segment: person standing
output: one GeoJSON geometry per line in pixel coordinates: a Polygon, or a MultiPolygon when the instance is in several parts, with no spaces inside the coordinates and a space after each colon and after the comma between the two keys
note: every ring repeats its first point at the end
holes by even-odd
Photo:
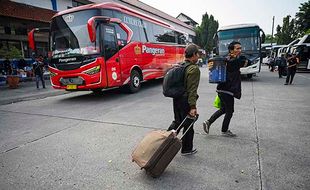
{"type": "MultiPolygon", "coordinates": [[[[197,63],[199,56],[199,51],[197,45],[191,44],[186,47],[185,52],[185,62],[181,64],[189,65],[185,68],[184,77],[184,83],[186,91],[184,95],[178,98],[173,98],[174,120],[168,129],[169,130],[175,130],[187,116],[195,117],[197,114],[197,109],[196,105],[198,97],[197,90],[199,85],[200,77],[200,71],[197,63]]],[[[182,144],[181,155],[185,156],[194,154],[198,151],[193,148],[193,144],[194,132],[193,125],[184,136],[182,139],[182,144]]],[[[186,120],[183,125],[183,134],[187,130],[191,123],[189,120],[186,120]]]]}
{"type": "Polygon", "coordinates": [[[43,76],[43,71],[44,63],[42,62],[43,60],[42,56],[38,56],[40,57],[36,57],[36,59],[34,63],[33,64],[33,71],[35,75],[36,81],[36,86],[38,90],[39,88],[39,80],[41,80],[43,88],[45,88],[45,82],[43,76]]]}
{"type": "Polygon", "coordinates": [[[286,81],[284,85],[292,84],[297,68],[298,63],[299,65],[299,60],[297,56],[296,55],[288,54],[288,60],[287,58],[288,67],[288,71],[286,81]]]}
{"type": "Polygon", "coordinates": [[[276,58],[278,59],[277,63],[278,67],[278,70],[279,78],[283,78],[281,77],[285,75],[286,64],[287,66],[286,60],[284,56],[286,54],[282,53],[280,58],[276,58]]]}
{"type": "MultiPolygon", "coordinates": [[[[229,124],[234,112],[234,98],[241,99],[241,79],[240,68],[246,66],[248,62],[244,56],[241,56],[241,43],[234,41],[229,44],[228,48],[229,54],[226,59],[226,82],[217,84],[217,92],[219,97],[221,101],[221,105],[220,109],[215,112],[209,119],[203,122],[203,129],[208,135],[211,124],[218,118],[225,113],[225,116],[222,125],[222,135],[230,137],[235,137],[236,135],[229,130],[229,124]]],[[[213,64],[211,61],[208,65],[209,69],[213,68],[213,64]]]]}

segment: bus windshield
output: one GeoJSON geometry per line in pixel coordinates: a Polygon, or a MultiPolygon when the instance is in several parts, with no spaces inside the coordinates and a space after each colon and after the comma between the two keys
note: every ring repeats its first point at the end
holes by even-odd
{"type": "Polygon", "coordinates": [[[87,27],[87,20],[93,16],[98,15],[99,10],[93,9],[95,10],[89,10],[71,13],[55,17],[52,21],[51,26],[51,43],[52,57],[55,58],[68,57],[80,55],[86,55],[97,54],[100,52],[99,45],[99,39],[95,42],[91,42],[89,38],[87,27]]]}
{"type": "Polygon", "coordinates": [[[239,28],[241,29],[236,29],[220,31],[218,32],[219,48],[219,55],[223,56],[228,54],[228,45],[233,41],[237,41],[241,43],[242,47],[242,51],[246,53],[249,52],[254,53],[259,51],[259,28],[239,28]]]}

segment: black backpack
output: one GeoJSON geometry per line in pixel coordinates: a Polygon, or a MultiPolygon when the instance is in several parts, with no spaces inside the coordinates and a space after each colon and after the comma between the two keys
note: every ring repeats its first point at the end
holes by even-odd
{"type": "Polygon", "coordinates": [[[186,64],[180,64],[171,68],[165,75],[164,77],[163,86],[163,95],[166,97],[177,98],[182,96],[186,91],[184,83],[184,77],[186,69],[190,64],[188,63],[184,63],[186,64]]]}

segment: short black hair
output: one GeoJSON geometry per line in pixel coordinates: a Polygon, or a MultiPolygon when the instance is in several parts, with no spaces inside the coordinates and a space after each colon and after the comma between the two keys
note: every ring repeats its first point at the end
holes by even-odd
{"type": "Polygon", "coordinates": [[[185,58],[190,58],[192,57],[199,52],[199,50],[197,46],[198,45],[193,44],[189,44],[185,49],[185,58]]]}
{"type": "Polygon", "coordinates": [[[241,43],[236,41],[232,41],[229,45],[228,48],[229,52],[233,50],[234,50],[235,45],[237,44],[241,45],[241,43]]]}

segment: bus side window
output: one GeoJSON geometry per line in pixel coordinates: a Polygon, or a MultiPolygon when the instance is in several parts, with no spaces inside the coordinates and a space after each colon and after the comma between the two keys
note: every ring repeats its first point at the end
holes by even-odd
{"type": "Polygon", "coordinates": [[[146,33],[148,42],[155,42],[153,31],[153,23],[143,20],[143,23],[144,29],[146,33]]]}
{"type": "Polygon", "coordinates": [[[147,28],[146,27],[148,26],[145,25],[143,20],[141,19],[140,18],[141,25],[139,26],[140,34],[140,38],[141,42],[147,42],[148,41],[147,36],[147,28]]]}
{"type": "Polygon", "coordinates": [[[116,31],[116,37],[118,41],[119,49],[119,50],[123,48],[127,43],[127,34],[118,24],[114,24],[116,31]]]}

